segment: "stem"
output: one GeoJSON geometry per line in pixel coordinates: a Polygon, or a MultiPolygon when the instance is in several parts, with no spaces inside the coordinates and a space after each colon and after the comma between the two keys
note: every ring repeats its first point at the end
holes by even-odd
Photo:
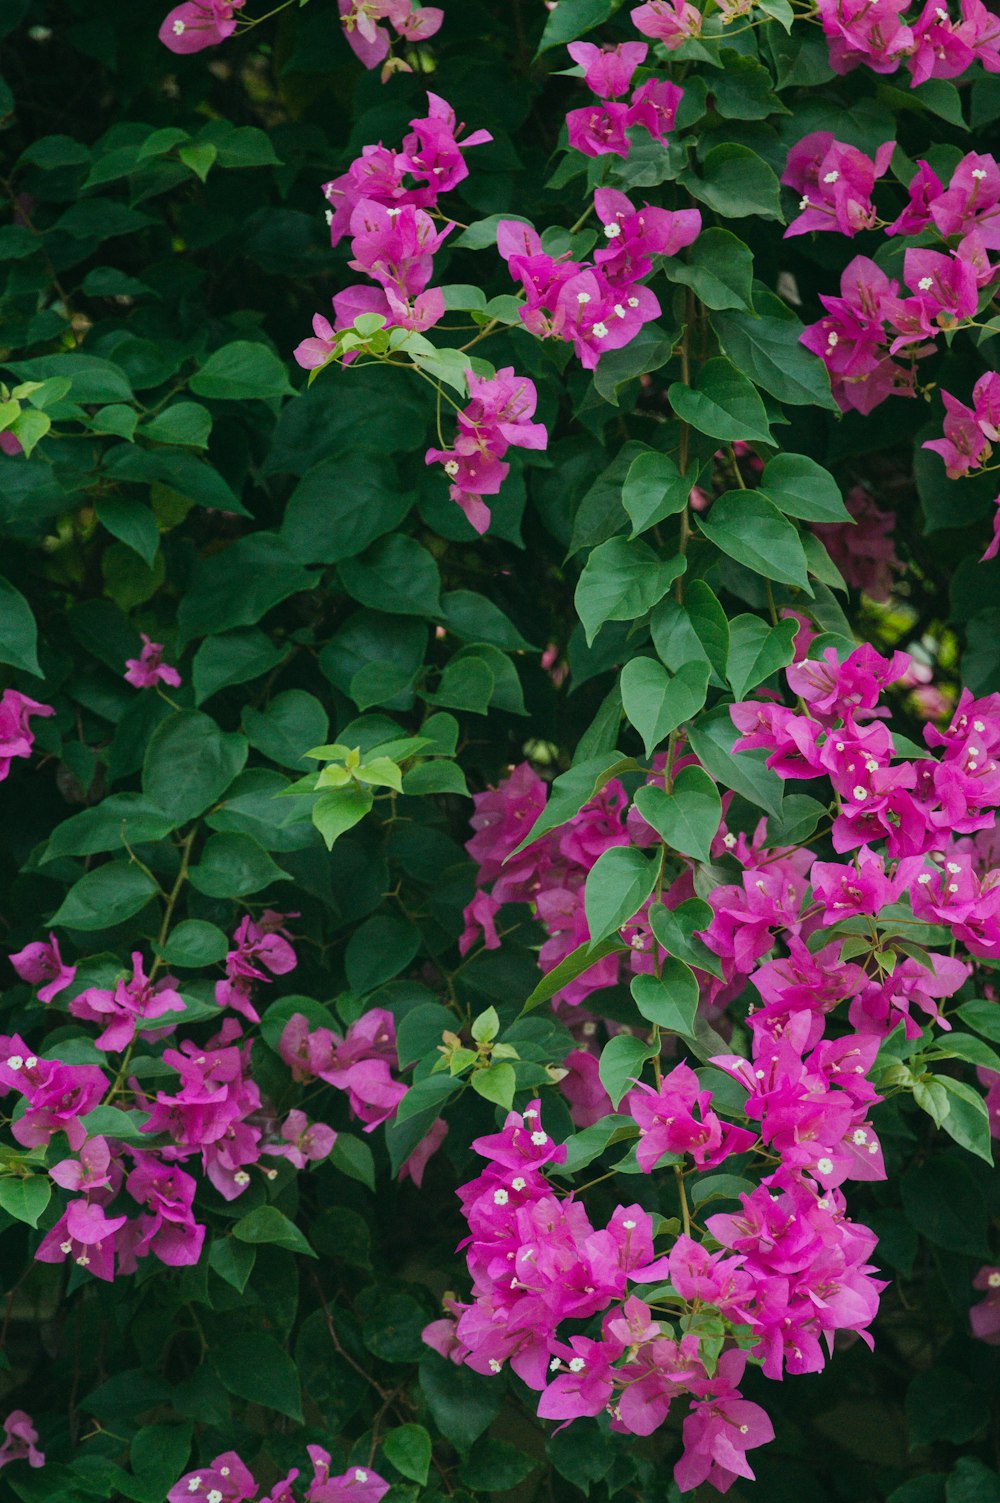
{"type": "Polygon", "coordinates": [[[674,1170],[675,1180],[679,1197],[682,1220],[683,1232],[684,1236],[690,1236],[691,1226],[690,1214],[684,1184],[684,1175],[680,1164],[674,1164],[674,1170]]]}

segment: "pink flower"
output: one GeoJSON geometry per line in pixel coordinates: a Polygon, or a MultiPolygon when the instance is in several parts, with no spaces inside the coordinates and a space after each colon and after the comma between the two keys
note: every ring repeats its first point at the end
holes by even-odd
{"type": "Polygon", "coordinates": [[[624,1105],[639,1125],[640,1139],[637,1151],[637,1161],[644,1172],[650,1172],[666,1153],[682,1156],[690,1153],[698,1169],[715,1168],[730,1155],[748,1150],[756,1140],[754,1132],[723,1123],[709,1107],[712,1092],[700,1089],[697,1077],[688,1065],[680,1064],[664,1077],[658,1089],[640,1083],[626,1096],[624,1105]]]}
{"type": "Polygon", "coordinates": [[[907,0],[819,0],[819,16],[830,48],[829,63],[837,73],[845,74],[863,63],[877,74],[893,73],[898,68],[900,60],[913,49],[913,36],[910,28],[901,19],[901,12],[907,8],[907,0]]]}
{"type": "Polygon", "coordinates": [[[132,953],[133,975],[128,982],[120,978],[113,990],[89,987],[70,1000],[69,1011],[73,1016],[102,1025],[104,1030],[95,1040],[96,1047],[111,1052],[122,1052],[134,1040],[138,1029],[169,1012],[184,1011],[185,1003],[173,985],[173,978],[168,977],[154,984],[144,974],[142,953],[137,951],[132,953]]]}
{"type": "Polygon", "coordinates": [[[989,1266],[981,1267],[973,1281],[973,1288],[985,1292],[986,1297],[970,1309],[969,1316],[972,1335],[988,1344],[1000,1346],[1000,1268],[989,1266]]]}
{"type": "Polygon", "coordinates": [[[10,955],[11,964],[21,979],[38,986],[38,1000],[46,1004],[73,982],[77,970],[77,966],[68,966],[63,962],[55,935],[50,933],[49,942],[31,942],[20,951],[10,955]]]}
{"type": "Polygon", "coordinates": [[[167,1493],[168,1503],[206,1503],[210,1498],[212,1503],[246,1503],[255,1497],[258,1489],[251,1474],[237,1454],[231,1451],[218,1455],[210,1465],[184,1475],[167,1493]]]}
{"type": "Polygon", "coordinates": [[[687,40],[700,36],[703,19],[701,12],[686,0],[651,0],[631,11],[631,20],[639,32],[659,42],[669,50],[675,50],[687,40]]]}
{"type": "Polygon", "coordinates": [[[39,1468],[45,1465],[45,1456],[37,1447],[38,1435],[31,1416],[22,1410],[15,1410],[10,1412],[3,1422],[5,1437],[0,1449],[0,1468],[13,1461],[25,1459],[32,1468],[39,1468]]]}
{"type": "Polygon", "coordinates": [[[467,373],[469,403],[457,416],[458,430],[452,451],[430,448],[425,455],[425,463],[441,462],[451,482],[449,494],[460,507],[475,530],[481,534],[488,530],[491,514],[481,497],[498,493],[510,467],[502,459],[511,445],[540,451],[547,446],[548,436],[544,425],[531,422],[537,399],[534,383],[528,378],[515,376],[512,366],[498,371],[492,378],[478,376],[470,369],[467,373]]]}
{"type": "Polygon", "coordinates": [[[136,688],[153,687],[159,680],[174,687],[180,687],[181,677],[176,669],[163,663],[162,658],[164,650],[163,644],[152,642],[146,633],[141,633],[143,644],[139,659],[126,659],[125,680],[136,688]]]}
{"type": "Polygon", "coordinates": [[[403,1162],[397,1175],[399,1183],[409,1178],[417,1188],[421,1188],[427,1164],[432,1156],[437,1152],[448,1133],[449,1128],[444,1119],[439,1117],[432,1124],[428,1131],[403,1162]]]}
{"type": "Polygon", "coordinates": [[[307,1450],[314,1468],[314,1477],[305,1495],[306,1503],[379,1503],[389,1489],[389,1483],[368,1467],[354,1467],[339,1476],[330,1477],[331,1456],[319,1445],[308,1445],[307,1450]]]}
{"type": "Polygon", "coordinates": [[[264,1152],[285,1157],[296,1169],[303,1170],[309,1162],[320,1162],[328,1157],[336,1141],[337,1133],[324,1123],[310,1123],[305,1113],[299,1110],[291,1110],[281,1126],[282,1143],[265,1145],[264,1152]]]}
{"type": "Polygon", "coordinates": [[[711,1396],[694,1404],[683,1425],[683,1455],[674,1468],[674,1478],[681,1491],[690,1491],[706,1480],[723,1493],[739,1476],[753,1481],[755,1475],[746,1459],[746,1451],[774,1440],[773,1427],[766,1413],[760,1406],[742,1399],[736,1387],[745,1365],[746,1353],[729,1349],[719,1360],[716,1377],[704,1383],[711,1396]]]}
{"type": "Polygon", "coordinates": [[[64,1213],[42,1240],[35,1254],[37,1260],[52,1263],[65,1261],[68,1256],[81,1268],[85,1268],[102,1281],[110,1282],[114,1279],[115,1235],[126,1224],[127,1216],[108,1217],[102,1207],[85,1199],[77,1199],[69,1202],[64,1213]]]}
{"type": "Polygon", "coordinates": [[[801,193],[800,212],[785,232],[785,238],[813,231],[836,231],[850,237],[874,225],[877,213],[870,197],[875,181],[887,171],[895,146],[893,141],[884,143],[877,149],[874,162],[857,149],[836,140],[830,132],[815,132],[801,139],[790,151],[781,181],[801,193]]]}
{"type": "Polygon", "coordinates": [[[191,54],[219,44],[232,35],[238,25],[234,12],[242,7],[246,0],[185,0],[167,14],[159,30],[159,39],[168,49],[177,54],[191,54]]]}
{"type": "Polygon", "coordinates": [[[698,210],[669,211],[645,204],[637,211],[625,195],[613,189],[599,188],[594,193],[595,208],[607,244],[594,251],[594,260],[611,282],[624,287],[651,272],[655,255],[672,256],[695,241],[701,229],[701,216],[698,210]]]}
{"type": "Polygon", "coordinates": [[[410,0],[338,0],[338,7],[345,36],[353,52],[368,70],[377,67],[388,55],[391,42],[390,32],[379,22],[388,21],[397,34],[410,41],[427,40],[439,30],[443,20],[443,11],[434,7],[411,7],[410,0]]]}
{"type": "Polygon", "coordinates": [[[248,914],[240,923],[233,938],[234,947],[225,957],[226,977],[215,984],[215,999],[220,1007],[230,1007],[239,1012],[251,1022],[258,1023],[259,1017],[250,1000],[253,982],[270,982],[271,976],[286,975],[296,967],[297,959],[288,930],[283,927],[285,919],[300,916],[265,910],[256,922],[248,914]]]}
{"type": "Polygon", "coordinates": [[[586,42],[575,42],[568,45],[567,50],[575,63],[584,68],[586,86],[595,94],[602,98],[616,98],[628,92],[635,69],[643,63],[649,49],[645,43],[629,42],[602,48],[586,42]]]}
{"type": "Polygon", "coordinates": [[[29,720],[33,717],[47,717],[55,714],[55,708],[40,703],[13,689],[6,689],[0,699],[0,782],[9,775],[11,761],[16,757],[30,757],[34,741],[34,734],[29,727],[29,720]]]}

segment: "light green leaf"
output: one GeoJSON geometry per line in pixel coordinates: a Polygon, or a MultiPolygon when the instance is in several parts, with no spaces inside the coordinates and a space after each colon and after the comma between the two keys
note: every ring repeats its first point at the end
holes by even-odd
{"type": "Polygon", "coordinates": [[[606,850],[600,855],[587,876],[585,890],[585,910],[592,948],[620,928],[640,911],[653,889],[659,862],[646,856],[639,850],[629,846],[618,846],[606,850]]]}
{"type": "Polygon", "coordinates": [[[621,673],[622,702],[626,716],[642,737],[647,757],[651,756],[670,734],[699,711],[705,703],[710,669],[707,661],[694,661],[684,664],[673,677],[653,658],[639,657],[627,663],[621,673]]]}

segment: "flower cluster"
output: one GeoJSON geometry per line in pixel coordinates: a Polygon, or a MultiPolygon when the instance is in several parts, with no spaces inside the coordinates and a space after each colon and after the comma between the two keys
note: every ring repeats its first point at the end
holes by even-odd
{"type": "Polygon", "coordinates": [[[673,128],[683,91],[670,81],[650,79],[634,89],[627,104],[619,98],[629,90],[634,72],[645,60],[649,48],[643,43],[627,43],[602,48],[583,41],[569,44],[568,50],[574,62],[584,69],[585,83],[599,102],[568,112],[566,119],[569,145],[589,158],[614,154],[626,160],[630,150],[629,128],[643,127],[655,141],[661,142],[673,128]]]}
{"type": "Polygon", "coordinates": [[[310,1081],[318,1078],[347,1094],[352,1114],[364,1123],[366,1132],[370,1132],[394,1115],[408,1088],[391,1074],[396,1058],[395,1024],[392,1014],[384,1009],[374,1008],[352,1023],[343,1037],[322,1026],[310,1030],[308,1019],[298,1012],[290,1018],[281,1035],[279,1051],[297,1081],[310,1081]]]}
{"type": "Polygon", "coordinates": [[[297,1485],[301,1473],[295,1467],[263,1497],[258,1500],[259,1488],[249,1470],[236,1452],[232,1451],[216,1456],[211,1464],[182,1476],[167,1493],[167,1503],[255,1503],[344,1503],[380,1503],[390,1485],[369,1467],[352,1467],[341,1475],[331,1476],[332,1456],[321,1446],[311,1443],[307,1449],[313,1472],[312,1480],[300,1491],[297,1485]]]}
{"type": "MultiPolygon", "coordinates": [[[[412,5],[410,0],[337,0],[342,27],[350,48],[367,69],[373,69],[386,61],[392,42],[392,32],[407,42],[415,43],[427,40],[438,32],[443,22],[443,11],[437,7],[412,5]]],[[[413,71],[408,65],[399,58],[393,60],[391,71],[413,71]]],[[[383,82],[389,73],[383,72],[383,82]]]]}
{"type": "MultiPolygon", "coordinates": [[[[903,255],[903,280],[908,296],[900,296],[900,284],[866,256],[855,257],[842,274],[840,297],[820,296],[827,316],[806,328],[801,341],[825,362],[839,406],[867,413],[891,395],[916,395],[916,362],[934,352],[939,334],[949,334],[974,318],[984,290],[996,280],[999,270],[988,254],[1000,245],[994,223],[1000,203],[1000,169],[992,156],[969,152],[957,165],[946,187],[924,160],[909,183],[907,205],[892,223],[878,220],[870,195],[875,179],[885,173],[894,142],[881,146],[874,161],[823,132],[804,137],[790,152],[782,180],[801,192],[800,214],[785,233],[794,235],[821,229],[849,235],[881,225],[887,235],[923,236],[928,230],[941,240],[942,250],[909,245],[903,255]]],[[[970,439],[960,417],[967,410],[947,398],[949,419],[964,443],[970,439]]]]}
{"type": "MultiPolygon", "coordinates": [[[[24,1149],[48,1149],[60,1133],[73,1154],[48,1167],[49,1179],[68,1195],[60,1215],[41,1240],[34,1256],[45,1263],[70,1260],[103,1281],[134,1272],[139,1259],[152,1255],[171,1267],[197,1263],[206,1232],[193,1209],[199,1181],[181,1165],[196,1160],[206,1179],[227,1202],[246,1192],[256,1167],[268,1181],[275,1178],[274,1157],[285,1158],[296,1170],[326,1158],[335,1144],[336,1132],[293,1108],[280,1120],[251,1077],[251,1041],[235,1017],[223,1017],[217,1033],[202,1044],[186,1038],[162,1049],[161,1066],[177,1085],[162,1084],[152,1097],[129,1071],[136,1045],[168,1041],[189,1007],[174,976],[157,976],[158,961],[146,972],[142,951],[133,952],[130,976],[119,976],[113,986],[91,985],[73,991],[79,967],[64,962],[55,937],[30,944],[9,958],[19,977],[38,986],[38,1000],[51,1006],[68,991],[67,1014],[95,1027],[94,1049],[117,1058],[114,1081],[101,1066],[38,1056],[18,1034],[0,1038],[0,1094],[21,1098],[10,1132],[24,1149]],[[134,1120],[149,1146],[88,1130],[87,1114],[121,1096],[137,1109],[134,1120]]],[[[247,916],[238,925],[215,996],[220,1011],[230,1006],[252,1024],[259,1020],[252,1003],[252,986],[291,971],[297,962],[283,914],[265,910],[257,920],[247,916]]]]}
{"type": "Polygon", "coordinates": [[[387,326],[416,330],[432,327],[445,313],[441,290],[427,288],[433,271],[433,257],[454,226],[438,210],[439,195],[451,191],[469,175],[463,152],[493,138],[487,130],[474,131],[459,142],[463,130],[447,102],[429,91],[427,116],[415,118],[399,152],[379,144],[366,146],[344,173],[323,185],[332,246],[351,235],[351,268],[368,276],[376,286],[351,285],[333,297],[334,324],[318,313],[313,320],[314,337],[301,342],[294,352],[296,361],[307,370],[320,367],[332,353],[335,332],[350,326],[363,313],[379,314],[387,326]],[[438,230],[433,215],[444,224],[438,230]]]}
{"type": "Polygon", "coordinates": [[[181,677],[177,669],[163,662],[164,645],[160,643],[153,642],[146,633],[141,633],[143,645],[138,659],[126,659],[125,681],[134,687],[139,688],[155,687],[159,682],[175,687],[180,687],[181,677]]]}
{"type": "Polygon", "coordinates": [[[699,210],[669,211],[646,205],[638,209],[619,191],[605,188],[595,190],[594,206],[605,243],[596,250],[592,262],[577,262],[564,255],[554,257],[544,251],[539,236],[530,226],[518,221],[502,221],[497,228],[497,247],[513,278],[521,283],[526,301],[519,314],[524,327],[538,338],[555,338],[571,343],[584,369],[593,370],[604,352],[626,346],[644,325],[660,315],[658,298],[640,281],[653,270],[653,257],[673,255],[696,240],[702,226],[699,210]]]}
{"type": "Polygon", "coordinates": [[[510,469],[503,457],[511,445],[540,451],[547,447],[548,435],[544,425],[531,422],[537,402],[536,388],[529,378],[516,376],[512,367],[506,367],[492,377],[477,376],[470,368],[466,376],[470,399],[468,405],[457,414],[457,431],[452,450],[430,448],[426,455],[426,463],[441,462],[450,482],[450,494],[478,534],[486,533],[492,513],[481,497],[497,494],[510,469]]]}
{"type": "Polygon", "coordinates": [[[830,66],[842,75],[863,64],[879,74],[893,74],[903,63],[911,74],[911,88],[931,78],[950,79],[961,74],[977,60],[989,72],[1000,72],[1000,25],[982,0],[959,0],[959,19],[954,19],[946,6],[926,0],[918,17],[911,22],[903,19],[909,0],[818,0],[819,15],[829,47],[830,66]]]}
{"type": "Polygon", "coordinates": [[[173,8],[164,18],[158,33],[160,42],[176,54],[193,54],[217,45],[226,40],[235,32],[238,22],[237,12],[244,6],[246,0],[182,0],[181,4],[173,8]]]}

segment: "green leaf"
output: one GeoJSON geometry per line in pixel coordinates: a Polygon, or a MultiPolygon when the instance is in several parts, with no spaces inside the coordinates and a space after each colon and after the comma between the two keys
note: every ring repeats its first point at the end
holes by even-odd
{"type": "Polygon", "coordinates": [[[627,1034],[619,1034],[610,1040],[603,1049],[599,1063],[600,1080],[616,1108],[624,1096],[641,1076],[644,1063],[658,1052],[658,1047],[627,1034]]]}
{"type": "Polygon", "coordinates": [[[702,861],[710,860],[712,843],[721,822],[721,800],[715,784],[701,768],[692,765],[682,769],[675,777],[671,794],[655,784],[645,785],[636,791],[634,802],[638,811],[672,849],[702,861]]]}
{"type": "Polygon", "coordinates": [[[685,262],[680,257],[663,259],[663,268],[669,279],[691,287],[702,303],[711,310],[732,309],[749,310],[752,305],[753,255],[747,246],[727,229],[709,228],[700,235],[689,250],[689,261],[685,262]]]}
{"type": "Polygon", "coordinates": [[[420,763],[410,769],[403,777],[403,793],[412,796],[421,796],[435,794],[454,794],[470,797],[464,772],[457,763],[442,759],[420,763]]]}
{"type": "Polygon", "coordinates": [[[267,344],[249,341],[234,341],[215,351],[189,381],[189,388],[195,395],[218,400],[274,399],[294,395],[294,389],[289,383],[285,365],[267,344]]]}
{"type": "Polygon", "coordinates": [[[567,822],[613,778],[621,772],[635,769],[637,765],[632,758],[623,758],[616,750],[577,764],[555,778],[550,788],[547,802],[535,822],[510,855],[516,855],[543,835],[567,822]]]}
{"type": "Polygon", "coordinates": [[[315,696],[297,688],[278,694],[262,711],[247,707],[243,712],[243,727],[250,745],[279,766],[300,770],[309,763],[304,754],[307,749],[326,742],[329,731],[329,721],[326,710],[315,696]]]}
{"type": "Polygon", "coordinates": [[[215,1237],[209,1249],[209,1266],[224,1281],[239,1292],[243,1292],[253,1270],[256,1259],[256,1249],[253,1245],[238,1241],[233,1237],[215,1237]]]}
{"type": "Polygon", "coordinates": [[[680,555],[665,561],[643,542],[612,538],[591,551],[576,588],[575,607],[585,630],[588,646],[592,643],[600,627],[607,621],[630,621],[642,617],[664,596],[673,582],[684,570],[687,561],[680,555]]]}
{"type": "Polygon", "coordinates": [[[851,520],[837,484],[832,475],[812,459],[798,454],[785,453],[775,456],[766,464],[758,486],[774,503],[783,514],[814,522],[827,523],[847,522],[851,520]]]}
{"type": "Polygon", "coordinates": [[[448,592],[441,599],[442,614],[447,630],[466,642],[491,645],[503,651],[517,651],[532,650],[532,645],[527,641],[504,613],[487,596],[462,589],[448,592]]]}
{"type": "Polygon", "coordinates": [[[673,731],[697,713],[705,703],[710,669],[707,662],[696,660],[683,665],[672,677],[654,658],[633,658],[622,670],[620,684],[625,714],[642,738],[647,756],[651,756],[673,731]]]}
{"type": "Polygon", "coordinates": [[[396,534],[376,543],[359,557],[342,560],[337,569],[345,591],[363,605],[394,614],[439,617],[441,612],[439,596],[440,580],[437,566],[432,556],[412,537],[396,534]]]}
{"type": "Polygon", "coordinates": [[[669,956],[664,963],[661,976],[650,974],[639,974],[632,977],[631,992],[639,1011],[644,1018],[666,1030],[688,1037],[692,1036],[699,999],[698,983],[693,973],[683,961],[669,956]]]}
{"type": "Polygon", "coordinates": [[[725,553],[746,567],[766,578],[797,586],[811,595],[803,544],[796,527],[782,515],[775,505],[756,491],[731,491],[725,493],[714,502],[708,514],[699,517],[699,525],[705,536],[725,553]]]}
{"type": "Polygon", "coordinates": [[[658,869],[658,860],[647,857],[639,850],[630,846],[618,846],[603,851],[587,875],[585,890],[585,910],[592,948],[618,930],[642,908],[653,889],[658,869]]]}
{"type": "Polygon", "coordinates": [[[77,814],[57,825],[39,862],[43,863],[61,856],[82,856],[122,848],[126,840],[132,846],[148,841],[160,841],[174,830],[174,821],[144,795],[133,793],[107,795],[100,803],[77,814]]]}
{"type": "Polygon", "coordinates": [[[42,677],[37,655],[37,628],[32,611],[24,597],[8,580],[0,576],[0,662],[28,672],[37,677],[42,677]]]}
{"type": "Polygon", "coordinates": [[[742,700],[748,692],[780,669],[790,665],[794,656],[794,641],[798,628],[798,621],[789,618],[772,627],[756,616],[745,614],[734,618],[730,624],[731,636],[726,675],[736,701],[742,700]]]}
{"type": "Polygon", "coordinates": [[[233,1235],[238,1241],[253,1245],[272,1244],[300,1254],[316,1257],[304,1235],[294,1223],[274,1206],[263,1204],[241,1217],[233,1227],[233,1235]]]}
{"type": "Polygon", "coordinates": [[[982,1094],[971,1086],[962,1081],[943,1075],[936,1079],[950,1096],[950,1109],[942,1124],[944,1130],[955,1142],[992,1166],[993,1160],[989,1114],[982,1094]]]}
{"type": "Polygon", "coordinates": [[[685,961],[689,965],[722,978],[721,962],[697,935],[709,927],[713,914],[710,906],[698,897],[684,901],[671,911],[661,903],[652,904],[649,913],[650,925],[657,941],[669,954],[685,961]]]}
{"type": "Polygon", "coordinates": [[[983,999],[976,999],[965,1003],[958,1007],[957,1014],[964,1024],[996,1043],[1000,1044],[1000,1007],[996,1002],[983,999]]]}
{"type": "Polygon", "coordinates": [[[142,435],[159,443],[183,445],[198,448],[206,448],[212,426],[212,417],[208,410],[199,404],[187,401],[179,401],[167,407],[150,420],[143,423],[141,430],[142,435]]]}
{"type": "Polygon", "coordinates": [[[45,1174],[24,1177],[6,1176],[0,1178],[0,1207],[7,1215],[32,1227],[37,1227],[39,1219],[47,1207],[51,1196],[51,1184],[45,1174]]]}
{"type": "Polygon", "coordinates": [[[243,897],[261,890],[276,881],[288,880],[288,876],[272,859],[266,850],[251,835],[240,833],[217,833],[210,836],[203,849],[199,863],[190,868],[189,877],[194,888],[210,897],[232,899],[243,897]]]}
{"type": "MultiPolygon", "coordinates": [[[[464,1486],[475,1492],[509,1492],[520,1485],[539,1464],[536,1459],[525,1453],[524,1449],[488,1435],[475,1446],[458,1468],[458,1478],[464,1486]]],[[[591,0],[573,0],[578,7],[586,6],[591,0]]],[[[561,0],[560,9],[566,4],[566,0],[561,0]]]]}
{"type": "Polygon", "coordinates": [[[389,455],[362,447],[349,453],[325,459],[306,472],[295,488],[286,506],[280,534],[299,563],[336,563],[361,553],[380,537],[398,527],[412,505],[413,494],[402,490],[396,466],[389,455]]]}
{"type": "Polygon", "coordinates": [[[246,627],[229,633],[208,637],[199,645],[192,667],[192,679],[196,703],[200,705],[222,689],[261,677],[277,666],[286,656],[287,648],[273,641],[256,627],[246,627]]]}
{"type": "Polygon", "coordinates": [[[247,754],[247,742],[240,734],[223,732],[211,718],[197,711],[183,710],[174,713],[160,723],[149,741],[142,773],[143,793],[178,825],[196,817],[219,799],[243,767],[247,754]]]}
{"type": "Polygon", "coordinates": [[[160,536],[155,517],[148,507],[140,503],[109,495],[99,498],[96,507],[99,520],[108,531],[141,557],[148,566],[152,568],[160,543],[160,536]]]}
{"type": "Polygon", "coordinates": [[[329,1157],[330,1164],[348,1177],[366,1185],[373,1193],[375,1190],[375,1170],[374,1157],[371,1149],[366,1142],[352,1135],[340,1132],[337,1136],[329,1157]]]}
{"type": "Polygon", "coordinates": [[[303,1423],[299,1379],[295,1363],[274,1337],[262,1332],[241,1333],[234,1332],[212,1347],[212,1362],[222,1386],[237,1397],[287,1416],[298,1423],[303,1423]]]}
{"type": "Polygon", "coordinates": [[[407,1423],[386,1432],[382,1442],[383,1452],[392,1466],[405,1477],[421,1486],[426,1484],[430,1468],[432,1449],[431,1438],[422,1425],[407,1423]]]}
{"type": "Polygon", "coordinates": [[[505,1062],[497,1062],[484,1069],[475,1069],[469,1078],[473,1090],[481,1097],[508,1110],[512,1107],[516,1084],[516,1077],[512,1066],[505,1062]]]}
{"type": "Polygon", "coordinates": [[[141,911],[158,890],[156,881],[138,866],[128,861],[111,861],[84,874],[73,886],[49,921],[53,926],[86,931],[101,930],[123,922],[141,911]]]}
{"type": "Polygon", "coordinates": [[[710,437],[727,442],[753,440],[773,442],[765,408],[755,387],[730,360],[723,357],[713,357],[699,369],[694,388],[676,382],[668,388],[668,398],[677,418],[710,437]]]}
{"type": "Polygon", "coordinates": [[[113,404],[102,408],[88,419],[88,426],[93,432],[111,434],[132,441],[137,425],[138,415],[134,408],[121,404],[113,404]]]}
{"type": "Polygon", "coordinates": [[[344,962],[348,986],[354,994],[362,996],[395,977],[411,963],[420,946],[420,932],[407,920],[392,914],[375,914],[355,929],[347,943],[344,962]]]}
{"type": "Polygon", "coordinates": [[[132,1147],[146,1147],[149,1142],[148,1136],[142,1132],[142,1128],[149,1119],[149,1113],[134,1111],[126,1111],[112,1105],[103,1105],[95,1108],[80,1119],[89,1136],[105,1136],[132,1147]]]}
{"type": "Polygon", "coordinates": [[[783,786],[776,774],[765,766],[766,750],[733,753],[732,746],[738,735],[730,717],[728,707],[723,706],[708,713],[690,726],[687,733],[692,750],[708,773],[718,782],[738,793],[755,805],[776,816],[780,815],[783,786]]]}
{"type": "Polygon", "coordinates": [[[778,179],[769,165],[748,147],[728,142],[713,147],[705,156],[700,178],[690,171],[681,174],[680,180],[690,193],[722,217],[731,220],[753,216],[783,222],[778,179]]]}
{"type": "Polygon", "coordinates": [[[203,182],[207,179],[208,173],[217,160],[218,150],[216,146],[209,142],[192,142],[188,144],[180,145],[178,149],[178,158],[203,182]]]}
{"type": "Polygon", "coordinates": [[[680,474],[676,464],[669,456],[650,450],[632,460],[623,486],[622,503],[633,523],[632,538],[669,516],[683,511],[687,505],[691,487],[690,478],[680,474]]]}
{"type": "Polygon", "coordinates": [[[724,681],[729,648],[729,625],[725,612],[711,588],[701,579],[692,579],[685,586],[683,605],[671,599],[664,600],[654,611],[650,623],[654,647],[667,668],[675,672],[686,663],[699,658],[707,660],[720,682],[724,681]]]}
{"type": "Polygon", "coordinates": [[[198,968],[222,961],[230,947],[228,939],[224,932],[215,925],[202,920],[184,919],[170,931],[166,944],[159,953],[167,966],[186,968],[198,968]]]}
{"type": "Polygon", "coordinates": [[[374,798],[371,789],[353,783],[340,789],[324,793],[318,797],[311,811],[312,821],[321,834],[329,850],[341,835],[358,823],[372,809],[374,798]]]}
{"type": "Polygon", "coordinates": [[[755,293],[758,314],[735,312],[717,312],[712,315],[712,323],[723,350],[736,365],[769,394],[786,403],[840,411],[831,391],[829,376],[823,362],[800,342],[803,326],[797,317],[781,300],[763,290],[755,293]]]}
{"type": "Polygon", "coordinates": [[[614,933],[592,947],[589,941],[584,941],[545,975],[528,996],[521,1010],[521,1016],[550,999],[565,986],[610,954],[625,953],[628,949],[614,933]]]}
{"type": "Polygon", "coordinates": [[[262,532],[252,534],[215,553],[199,558],[195,564],[190,582],[178,608],[178,621],[184,640],[241,626],[254,625],[272,608],[292,595],[313,588],[317,578],[296,562],[282,539],[273,534],[262,532]]]}
{"type": "Polygon", "coordinates": [[[503,1385],[498,1385],[493,1379],[447,1361],[435,1352],[427,1352],[420,1364],[419,1379],[422,1396],[426,1400],[432,1419],[445,1438],[465,1455],[497,1415],[505,1396],[503,1385]]]}
{"type": "Polygon", "coordinates": [[[554,47],[570,42],[599,26],[608,19],[615,7],[612,0],[559,0],[548,16],[536,56],[554,47]]]}

